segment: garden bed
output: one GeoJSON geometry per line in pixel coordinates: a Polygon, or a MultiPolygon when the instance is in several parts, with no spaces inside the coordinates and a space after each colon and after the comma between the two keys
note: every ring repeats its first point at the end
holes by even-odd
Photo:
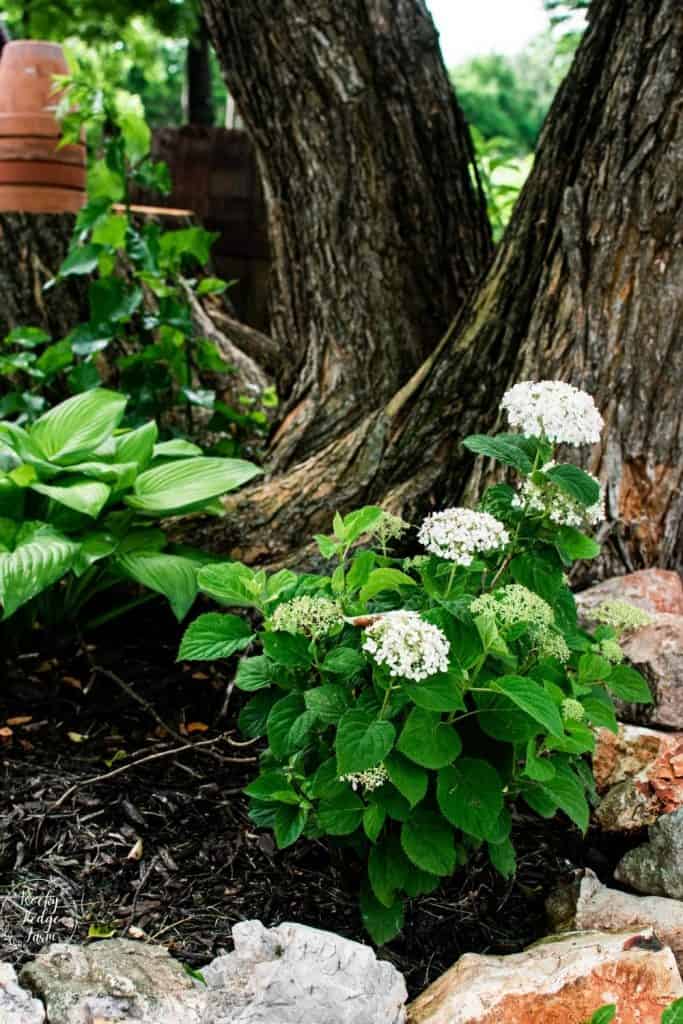
{"type": "MultiPolygon", "coordinates": [[[[122,619],[116,632],[105,629],[60,650],[34,650],[13,663],[0,693],[0,727],[14,721],[0,748],[1,781],[0,810],[0,959],[20,964],[33,957],[44,941],[84,941],[90,932],[146,935],[195,968],[231,946],[231,926],[240,919],[259,918],[269,926],[291,919],[366,941],[356,902],[360,870],[351,851],[331,850],[325,843],[302,840],[286,851],[277,851],[270,833],[260,832],[250,823],[241,789],[255,772],[257,745],[244,746],[235,723],[244,695],[229,688],[230,666],[177,664],[175,658],[181,630],[159,601],[122,619]],[[93,778],[126,766],[130,759],[162,755],[94,785],[93,778]],[[206,744],[197,750],[180,750],[191,742],[206,744]]],[[[396,963],[415,993],[440,974],[463,952],[515,952],[547,932],[543,902],[550,888],[575,864],[608,869],[609,851],[598,852],[565,822],[523,817],[515,825],[520,868],[514,881],[506,882],[481,857],[434,893],[412,902],[403,934],[384,949],[383,955],[396,963]]]]}

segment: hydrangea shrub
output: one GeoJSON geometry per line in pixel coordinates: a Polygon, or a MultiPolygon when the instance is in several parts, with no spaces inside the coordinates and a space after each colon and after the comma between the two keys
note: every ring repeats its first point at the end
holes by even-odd
{"type": "Polygon", "coordinates": [[[252,695],[239,716],[245,736],[266,738],[259,776],[247,787],[254,824],[273,829],[280,848],[301,837],[331,837],[361,857],[367,866],[360,901],[365,925],[377,943],[386,942],[402,928],[405,900],[430,891],[482,846],[499,872],[510,876],[515,870],[510,808],[518,801],[545,818],[563,812],[581,829],[588,827],[592,777],[586,757],[594,748],[596,727],[617,728],[612,697],[640,703],[651,699],[645,679],[622,662],[619,636],[641,621],[642,613],[607,606],[598,612],[599,627],[591,634],[580,627],[566,574],[575,560],[596,557],[600,548],[584,530],[594,523],[601,496],[598,481],[575,466],[556,462],[556,444],[590,444],[597,440],[602,422],[590,396],[559,382],[517,385],[502,401],[512,424],[525,432],[469,437],[464,443],[471,451],[497,460],[516,473],[517,483],[491,486],[477,509],[451,508],[428,515],[415,534],[422,553],[406,559],[395,556],[397,542],[409,540],[409,524],[375,506],[335,517],[332,535],[316,537],[322,556],[334,566],[329,575],[266,574],[239,564],[214,564],[199,570],[199,588],[228,607],[255,609],[259,625],[251,630],[240,615],[210,613],[199,617],[185,632],[180,659],[222,658],[243,650],[234,684],[252,695]]]}

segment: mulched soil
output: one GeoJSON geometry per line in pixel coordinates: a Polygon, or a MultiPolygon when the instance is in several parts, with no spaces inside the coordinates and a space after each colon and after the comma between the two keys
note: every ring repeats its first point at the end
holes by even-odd
{"type": "MultiPolygon", "coordinates": [[[[355,900],[360,873],[352,853],[307,840],[278,852],[270,836],[251,825],[241,790],[255,772],[258,747],[241,741],[235,722],[243,696],[230,688],[230,667],[176,664],[180,628],[161,606],[147,606],[78,643],[29,653],[12,663],[0,687],[0,959],[19,965],[32,958],[45,942],[85,940],[89,935],[126,934],[160,943],[195,969],[231,947],[231,925],[255,917],[272,926],[288,919],[324,928],[367,943],[355,900]],[[126,768],[132,758],[163,754],[135,768],[126,768]],[[126,769],[112,779],[93,783],[93,778],[121,767],[126,769]],[[215,743],[192,749],[180,748],[217,739],[215,743]]],[[[520,866],[514,881],[503,881],[481,857],[431,895],[411,902],[404,933],[381,951],[404,972],[411,992],[419,991],[465,952],[514,953],[547,932],[543,898],[575,866],[590,864],[607,880],[611,853],[584,842],[566,821],[518,817],[514,831],[520,866]]]]}

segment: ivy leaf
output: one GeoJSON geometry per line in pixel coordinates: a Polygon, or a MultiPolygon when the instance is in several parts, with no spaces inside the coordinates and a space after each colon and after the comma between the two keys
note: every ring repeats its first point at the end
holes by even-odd
{"type": "Polygon", "coordinates": [[[408,858],[419,868],[434,875],[443,876],[450,875],[455,868],[456,858],[453,831],[441,816],[436,813],[418,807],[408,821],[404,822],[401,828],[401,845],[408,858]]]}
{"type": "Polygon", "coordinates": [[[437,799],[441,812],[448,821],[466,833],[478,839],[495,838],[498,822],[503,806],[503,786],[497,771],[487,761],[471,758],[462,758],[452,765],[439,770],[437,782],[437,799]]]}
{"type": "Polygon", "coordinates": [[[335,748],[337,757],[338,775],[342,775],[360,772],[376,766],[382,762],[394,745],[395,735],[395,728],[390,722],[376,719],[370,714],[361,710],[353,709],[346,712],[340,720],[335,742],[335,748]]]}

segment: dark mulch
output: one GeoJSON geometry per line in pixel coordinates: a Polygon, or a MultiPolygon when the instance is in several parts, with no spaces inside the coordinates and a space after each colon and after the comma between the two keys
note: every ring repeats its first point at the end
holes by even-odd
{"type": "MultiPolygon", "coordinates": [[[[161,608],[149,606],[79,644],[66,645],[61,652],[38,650],[14,662],[0,688],[0,729],[17,717],[31,716],[31,722],[10,724],[11,735],[0,733],[0,959],[22,964],[47,941],[82,941],[89,932],[142,935],[167,946],[173,954],[195,968],[231,947],[231,925],[255,917],[270,925],[292,919],[366,942],[355,899],[360,872],[352,854],[307,840],[282,853],[249,822],[241,789],[256,771],[256,748],[242,744],[234,722],[243,697],[230,689],[227,668],[179,665],[175,661],[180,628],[161,608]],[[117,751],[136,756],[175,751],[94,786],[88,780],[127,763],[117,751]],[[176,752],[183,745],[224,735],[213,747],[176,752]],[[56,809],[51,807],[75,784],[76,790],[56,809]],[[178,735],[165,732],[154,714],[178,735]]],[[[431,895],[411,902],[403,935],[381,951],[405,973],[411,991],[420,990],[464,952],[514,952],[545,933],[544,899],[551,887],[575,865],[601,860],[564,821],[546,822],[526,816],[515,823],[520,868],[514,881],[505,882],[480,858],[431,895]]]]}

